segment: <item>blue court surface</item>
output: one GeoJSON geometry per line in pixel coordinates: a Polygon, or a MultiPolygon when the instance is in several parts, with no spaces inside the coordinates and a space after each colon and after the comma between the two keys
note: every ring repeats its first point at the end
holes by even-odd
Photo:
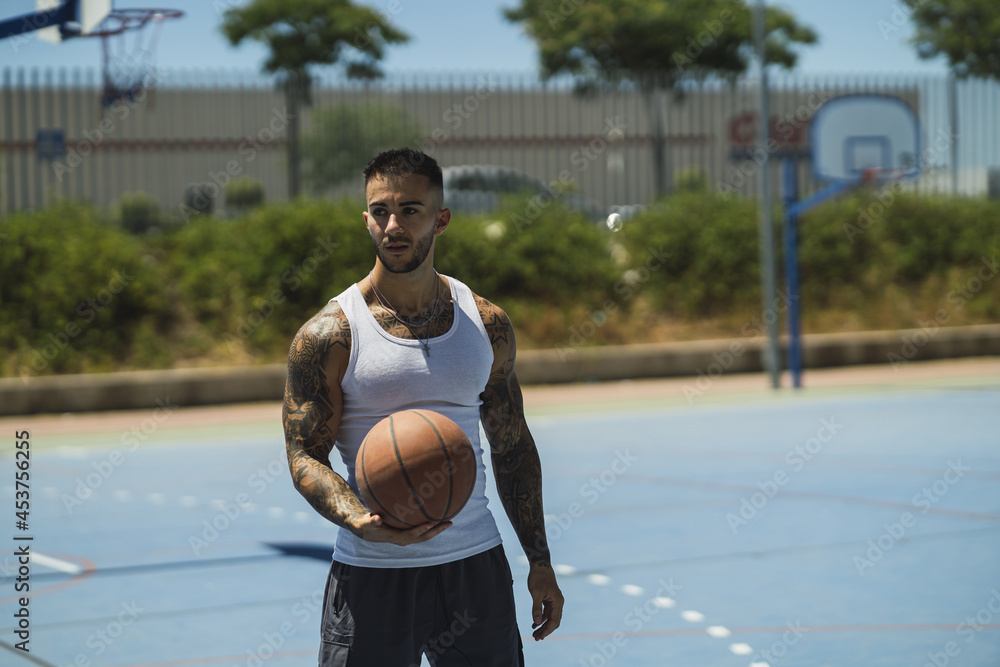
{"type": "MultiPolygon", "coordinates": [[[[568,604],[561,629],[543,643],[531,641],[525,561],[495,497],[492,501],[512,564],[527,664],[543,666],[691,666],[706,667],[930,665],[934,667],[1000,665],[1000,379],[993,377],[963,384],[770,393],[765,391],[691,404],[685,401],[591,404],[529,410],[529,422],[542,453],[550,546],[568,604]]],[[[135,414],[135,429],[32,437],[30,530],[14,530],[13,444],[3,446],[1,498],[10,527],[4,538],[1,665],[152,667],[184,665],[279,667],[314,665],[319,641],[320,604],[336,529],[315,515],[289,483],[278,418],[240,425],[157,429],[152,413],[135,414]],[[31,534],[30,655],[15,650],[15,535],[31,534]]]]}

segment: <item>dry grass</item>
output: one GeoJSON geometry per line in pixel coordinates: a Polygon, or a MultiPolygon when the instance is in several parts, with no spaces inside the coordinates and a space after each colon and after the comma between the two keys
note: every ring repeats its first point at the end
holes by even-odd
{"type": "MultiPolygon", "coordinates": [[[[565,310],[557,303],[513,303],[504,305],[514,324],[520,349],[532,349],[688,341],[695,340],[740,338],[761,333],[761,307],[746,307],[719,317],[690,319],[667,313],[664,307],[641,294],[630,301],[605,310],[599,302],[592,308],[575,307],[565,310]]],[[[801,319],[803,333],[828,333],[919,328],[943,311],[947,316],[944,326],[993,323],[1000,320],[996,315],[1000,302],[1000,284],[990,286],[956,306],[955,290],[962,285],[963,274],[929,277],[922,285],[906,290],[891,285],[869,294],[855,287],[846,287],[826,296],[824,305],[819,306],[803,297],[801,319]]],[[[176,368],[219,366],[239,366],[285,362],[287,347],[265,351],[256,350],[242,341],[224,340],[189,318],[175,330],[170,352],[176,368]]],[[[786,315],[782,313],[778,320],[779,333],[785,333],[786,315]]]]}
{"type": "MultiPolygon", "coordinates": [[[[956,289],[962,285],[958,276],[943,277],[931,278],[918,287],[905,290],[891,284],[878,292],[864,293],[852,287],[828,296],[827,304],[818,306],[803,299],[801,306],[801,326],[803,333],[830,333],[918,328],[942,315],[947,319],[936,324],[950,326],[995,323],[1000,302],[1000,284],[974,295],[969,299],[962,299],[956,289]]],[[[592,312],[583,310],[566,314],[553,307],[530,313],[519,310],[511,315],[518,333],[519,348],[527,349],[552,348],[560,344],[585,345],[615,345],[745,337],[748,331],[758,332],[762,308],[744,308],[723,316],[693,320],[670,315],[642,298],[637,298],[628,308],[608,315],[600,326],[589,326],[596,322],[592,312]],[[573,338],[574,333],[583,334],[590,332],[589,336],[573,338]]],[[[786,327],[786,316],[783,312],[778,319],[779,331],[783,333],[786,327]]]]}

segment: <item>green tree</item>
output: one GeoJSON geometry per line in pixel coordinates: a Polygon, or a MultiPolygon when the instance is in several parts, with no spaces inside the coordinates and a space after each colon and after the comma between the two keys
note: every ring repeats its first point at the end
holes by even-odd
{"type": "Polygon", "coordinates": [[[344,65],[347,77],[370,79],[382,76],[377,63],[383,58],[386,45],[408,41],[409,36],[390,25],[385,15],[367,7],[355,5],[351,0],[253,0],[247,4],[227,9],[223,16],[221,30],[234,47],[247,38],[265,43],[271,54],[263,66],[266,71],[279,74],[281,84],[285,92],[289,120],[288,133],[289,197],[296,197],[300,190],[299,127],[300,105],[309,104],[311,80],[309,68],[316,65],[344,65]]]}
{"type": "Polygon", "coordinates": [[[349,179],[359,180],[361,167],[382,150],[402,145],[414,145],[424,134],[422,126],[403,108],[374,103],[359,105],[339,104],[316,110],[312,117],[313,130],[305,137],[304,154],[308,166],[307,181],[313,192],[321,193],[349,179]]]}
{"type": "MultiPolygon", "coordinates": [[[[519,6],[505,11],[506,19],[520,24],[538,45],[542,75],[545,79],[566,73],[575,77],[580,91],[625,83],[637,86],[645,96],[653,124],[655,181],[658,193],[665,192],[668,182],[659,97],[663,91],[680,92],[681,84],[713,75],[733,77],[747,70],[753,58],[753,14],[747,4],[720,0],[522,0],[519,6]]],[[[765,14],[766,32],[765,61],[791,69],[796,61],[795,44],[813,44],[818,39],[814,31],[797,23],[790,12],[769,6],[765,14]]]]}
{"type": "Polygon", "coordinates": [[[930,59],[943,54],[947,57],[950,67],[958,77],[976,76],[989,77],[1000,80],[1000,15],[996,0],[922,0],[917,3],[913,2],[912,19],[915,23],[916,33],[912,40],[921,58],[930,59]]]}

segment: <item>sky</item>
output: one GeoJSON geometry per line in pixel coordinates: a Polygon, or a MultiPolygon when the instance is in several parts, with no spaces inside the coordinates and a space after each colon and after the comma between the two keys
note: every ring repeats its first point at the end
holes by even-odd
{"type": "MultiPolygon", "coordinates": [[[[391,47],[382,65],[386,73],[483,71],[531,73],[537,71],[538,54],[533,43],[519,28],[503,19],[501,9],[517,4],[515,0],[355,0],[388,14],[395,25],[412,35],[409,44],[391,47]]],[[[766,4],[784,7],[819,34],[820,44],[801,48],[796,72],[810,74],[841,73],[947,73],[944,59],[922,61],[907,41],[912,35],[912,25],[902,0],[786,0],[779,2],[768,0],[766,4]]],[[[259,70],[265,58],[266,48],[251,42],[234,49],[218,30],[222,12],[229,7],[244,4],[244,0],[156,0],[154,5],[184,10],[184,18],[162,24],[155,65],[170,69],[259,70]]],[[[74,39],[55,46],[30,35],[0,41],[0,67],[99,67],[101,62],[99,39],[74,39]]],[[[0,0],[0,18],[17,16],[33,10],[35,0],[0,0]]],[[[142,0],[114,0],[116,9],[143,6],[142,0]]]]}

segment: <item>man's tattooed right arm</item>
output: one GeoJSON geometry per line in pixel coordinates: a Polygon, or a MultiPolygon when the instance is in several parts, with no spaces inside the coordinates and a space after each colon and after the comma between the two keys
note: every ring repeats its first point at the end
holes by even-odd
{"type": "Polygon", "coordinates": [[[368,511],[344,479],[332,470],[330,460],[342,414],[343,397],[340,383],[349,358],[351,335],[348,320],[336,303],[332,303],[302,327],[293,341],[289,352],[288,371],[283,406],[283,421],[288,462],[293,482],[299,492],[319,514],[336,524],[360,535],[357,520],[368,515],[368,511]]]}

